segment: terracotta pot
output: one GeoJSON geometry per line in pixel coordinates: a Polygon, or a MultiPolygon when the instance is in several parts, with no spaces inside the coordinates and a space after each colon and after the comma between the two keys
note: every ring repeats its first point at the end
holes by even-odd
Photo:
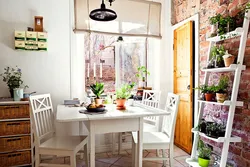
{"type": "Polygon", "coordinates": [[[122,110],[126,109],[125,105],[126,99],[116,99],[117,108],[118,110],[122,110]]]}
{"type": "Polygon", "coordinates": [[[212,93],[205,93],[205,97],[206,101],[212,101],[214,96],[214,94],[212,93]]]}
{"type": "Polygon", "coordinates": [[[226,100],[227,96],[227,94],[225,93],[216,93],[216,96],[217,102],[222,103],[226,100]]]}
{"type": "Polygon", "coordinates": [[[224,63],[226,67],[228,67],[232,64],[234,63],[235,57],[236,56],[231,56],[227,58],[222,58],[224,59],[224,63]]]}
{"type": "Polygon", "coordinates": [[[95,104],[98,105],[102,104],[103,100],[104,99],[99,99],[95,98],[95,104]]]}

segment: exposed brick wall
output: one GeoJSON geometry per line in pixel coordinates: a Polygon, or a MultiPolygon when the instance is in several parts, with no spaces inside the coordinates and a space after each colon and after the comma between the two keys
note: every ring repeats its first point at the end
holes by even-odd
{"type": "MultiPolygon", "coordinates": [[[[172,22],[177,23],[193,15],[195,11],[199,11],[200,19],[200,28],[199,32],[200,38],[200,67],[205,67],[208,53],[209,42],[206,41],[206,34],[210,29],[209,21],[209,17],[213,16],[217,13],[221,13],[223,15],[228,15],[226,14],[234,15],[238,12],[240,7],[250,1],[248,0],[193,0],[174,0],[174,12],[172,22]]],[[[238,100],[244,101],[244,107],[237,107],[236,109],[234,121],[233,126],[233,134],[242,137],[242,143],[234,143],[230,144],[229,154],[228,156],[229,160],[233,162],[237,167],[250,167],[250,33],[248,35],[247,45],[243,64],[247,65],[247,70],[243,71],[242,73],[238,97],[238,100]]],[[[214,119],[217,120],[226,121],[228,114],[227,107],[219,108],[216,110],[212,109],[212,106],[206,106],[206,112],[213,116],[214,119]]],[[[226,40],[223,44],[228,50],[229,48],[229,53],[237,55],[239,46],[240,38],[235,38],[230,40],[226,40]]],[[[214,142],[209,142],[214,146],[214,150],[220,154],[222,145],[214,142]]],[[[216,73],[209,78],[217,79],[219,78],[216,73]]],[[[204,73],[201,73],[201,82],[203,82],[204,73]]],[[[234,74],[230,74],[232,79],[234,74]]]]}

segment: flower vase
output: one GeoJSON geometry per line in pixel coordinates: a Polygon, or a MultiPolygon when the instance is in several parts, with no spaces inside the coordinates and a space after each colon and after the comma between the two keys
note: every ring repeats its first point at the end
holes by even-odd
{"type": "Polygon", "coordinates": [[[9,88],[10,96],[12,98],[14,98],[14,94],[13,89],[9,88]]]}

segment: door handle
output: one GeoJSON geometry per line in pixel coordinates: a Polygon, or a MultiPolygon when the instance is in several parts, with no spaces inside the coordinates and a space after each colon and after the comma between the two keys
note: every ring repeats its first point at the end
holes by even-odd
{"type": "Polygon", "coordinates": [[[187,89],[190,90],[190,85],[189,86],[188,84],[187,89]]]}

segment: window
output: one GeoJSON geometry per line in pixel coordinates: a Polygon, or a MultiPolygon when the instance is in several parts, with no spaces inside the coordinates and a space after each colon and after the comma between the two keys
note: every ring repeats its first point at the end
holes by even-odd
{"type": "Polygon", "coordinates": [[[97,81],[105,83],[105,92],[114,92],[116,86],[125,83],[134,82],[138,83],[138,79],[135,75],[139,66],[146,65],[147,56],[146,47],[147,43],[145,38],[131,37],[124,37],[124,42],[116,42],[118,36],[111,36],[99,34],[95,34],[86,34],[84,38],[85,42],[84,48],[85,52],[85,75],[86,73],[85,81],[86,85],[85,89],[87,90],[89,86],[97,81]]]}

